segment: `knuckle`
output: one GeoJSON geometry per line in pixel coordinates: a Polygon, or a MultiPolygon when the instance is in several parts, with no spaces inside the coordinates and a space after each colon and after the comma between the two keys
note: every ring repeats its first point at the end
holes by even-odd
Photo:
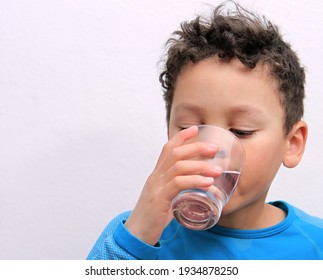
{"type": "Polygon", "coordinates": [[[176,189],[180,189],[180,188],[182,185],[182,180],[180,176],[177,176],[173,178],[173,185],[176,189]]]}
{"type": "Polygon", "coordinates": [[[170,145],[168,141],[167,143],[163,145],[162,149],[162,153],[167,153],[168,149],[169,151],[169,147],[170,145]]]}
{"type": "Polygon", "coordinates": [[[174,148],[170,153],[170,155],[174,160],[178,160],[180,157],[180,152],[178,148],[174,148]]]}
{"type": "Polygon", "coordinates": [[[173,166],[173,171],[174,169],[175,174],[178,174],[182,171],[183,167],[183,163],[180,161],[176,161],[173,166]]]}

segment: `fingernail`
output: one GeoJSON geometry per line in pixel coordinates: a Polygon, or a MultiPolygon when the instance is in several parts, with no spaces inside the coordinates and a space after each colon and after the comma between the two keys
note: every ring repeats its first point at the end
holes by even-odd
{"type": "Polygon", "coordinates": [[[218,146],[214,144],[210,144],[208,147],[209,149],[213,151],[218,150],[218,146]]]}
{"type": "Polygon", "coordinates": [[[222,173],[223,170],[222,167],[218,166],[212,166],[212,170],[215,172],[220,173],[222,173]]]}
{"type": "Polygon", "coordinates": [[[214,178],[210,177],[204,177],[203,179],[205,183],[210,184],[212,184],[214,180],[214,178]]]}

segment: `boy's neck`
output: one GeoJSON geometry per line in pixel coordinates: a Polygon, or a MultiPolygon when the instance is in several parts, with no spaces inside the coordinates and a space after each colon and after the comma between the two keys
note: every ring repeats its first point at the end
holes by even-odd
{"type": "Polygon", "coordinates": [[[286,213],[281,209],[277,207],[270,204],[265,203],[264,200],[259,199],[256,203],[250,204],[244,208],[231,214],[226,215],[221,217],[218,223],[218,225],[229,228],[233,228],[237,229],[248,230],[260,229],[270,227],[275,225],[283,221],[286,217],[286,213]]]}

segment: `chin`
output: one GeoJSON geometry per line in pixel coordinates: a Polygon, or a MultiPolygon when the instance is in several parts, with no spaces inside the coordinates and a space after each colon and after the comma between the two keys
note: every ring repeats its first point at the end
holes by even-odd
{"type": "Polygon", "coordinates": [[[232,196],[234,197],[231,197],[227,204],[225,206],[222,210],[222,215],[228,215],[240,210],[250,203],[248,201],[244,201],[242,198],[236,197],[232,196]]]}

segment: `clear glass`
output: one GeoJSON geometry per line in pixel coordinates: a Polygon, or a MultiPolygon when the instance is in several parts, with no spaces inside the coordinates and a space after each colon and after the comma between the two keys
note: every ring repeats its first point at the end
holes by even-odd
{"type": "Polygon", "coordinates": [[[179,193],[174,199],[172,205],[173,215],[178,222],[189,229],[198,230],[205,230],[210,228],[217,223],[221,215],[223,207],[225,206],[237,185],[245,158],[245,151],[243,145],[237,137],[229,131],[215,126],[205,125],[199,125],[198,135],[189,142],[204,142],[216,144],[219,148],[219,150],[213,159],[198,157],[197,160],[206,160],[211,162],[218,166],[222,166],[223,172],[219,177],[214,178],[214,184],[206,191],[195,189],[186,190],[179,193]]]}

